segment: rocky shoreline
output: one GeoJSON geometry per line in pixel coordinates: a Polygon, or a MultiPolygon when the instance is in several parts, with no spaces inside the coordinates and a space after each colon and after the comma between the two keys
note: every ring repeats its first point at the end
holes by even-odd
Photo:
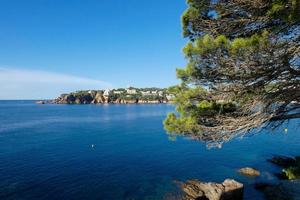
{"type": "Polygon", "coordinates": [[[173,96],[168,93],[166,89],[152,88],[146,88],[142,89],[136,88],[130,88],[124,89],[120,89],[108,90],[94,90],[73,92],[68,94],[63,94],[56,98],[52,100],[42,101],[37,101],[36,104],[155,104],[168,103],[172,101],[173,96]]]}
{"type": "MultiPolygon", "coordinates": [[[[255,181],[253,185],[255,189],[262,192],[266,200],[300,200],[300,157],[290,157],[277,155],[267,161],[282,168],[280,173],[275,173],[274,176],[278,178],[276,181],[265,180],[265,182],[261,180],[257,182],[255,181]]],[[[185,182],[177,182],[183,194],[179,199],[182,200],[198,200],[202,199],[207,200],[242,200],[244,187],[243,183],[238,182],[232,179],[227,179],[222,183],[208,182],[204,182],[197,180],[188,180],[185,182]]],[[[248,167],[244,167],[236,171],[246,177],[250,178],[257,177],[262,174],[256,169],[248,167]]]]}
{"type": "Polygon", "coordinates": [[[185,183],[180,183],[181,188],[185,194],[182,198],[182,200],[201,200],[199,199],[208,200],[242,200],[243,198],[243,192],[244,188],[243,184],[236,181],[232,179],[227,179],[222,183],[206,182],[202,182],[198,180],[190,180],[185,183]]]}

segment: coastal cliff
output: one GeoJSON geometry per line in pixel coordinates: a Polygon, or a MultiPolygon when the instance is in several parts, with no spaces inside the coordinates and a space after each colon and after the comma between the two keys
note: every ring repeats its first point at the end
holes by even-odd
{"type": "Polygon", "coordinates": [[[74,92],[67,94],[62,94],[58,97],[53,100],[47,101],[48,102],[42,101],[36,103],[42,104],[46,103],[61,104],[120,104],[152,104],[167,103],[172,101],[173,96],[168,93],[166,89],[154,88],[135,88],[131,87],[126,89],[122,88],[110,90],[98,90],[80,91],[74,92]]]}

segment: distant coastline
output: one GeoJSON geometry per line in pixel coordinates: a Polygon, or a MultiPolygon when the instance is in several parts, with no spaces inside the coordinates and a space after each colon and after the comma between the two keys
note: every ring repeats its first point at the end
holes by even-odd
{"type": "Polygon", "coordinates": [[[149,88],[138,88],[130,87],[128,88],[121,88],[109,90],[89,90],[72,92],[67,94],[62,94],[58,97],[52,100],[36,101],[37,104],[153,104],[170,103],[174,97],[173,95],[168,92],[166,88],[157,88],[153,87],[149,88]]]}

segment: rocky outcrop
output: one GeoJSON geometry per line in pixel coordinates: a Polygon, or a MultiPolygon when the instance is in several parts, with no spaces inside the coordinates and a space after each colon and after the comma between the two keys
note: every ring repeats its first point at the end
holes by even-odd
{"type": "Polygon", "coordinates": [[[246,176],[251,176],[255,177],[256,176],[260,176],[260,172],[257,170],[253,168],[247,167],[243,168],[242,168],[238,170],[239,173],[246,176]]]}
{"type": "Polygon", "coordinates": [[[231,179],[227,179],[222,183],[207,182],[207,183],[196,180],[190,180],[185,183],[181,183],[181,187],[184,193],[183,200],[242,200],[243,198],[243,188],[244,190],[243,184],[231,179]]]}
{"type": "Polygon", "coordinates": [[[46,103],[63,104],[103,104],[107,103],[116,104],[151,104],[168,103],[168,100],[164,99],[160,99],[154,100],[144,99],[142,96],[138,97],[132,96],[118,97],[104,94],[103,91],[83,91],[74,93],[67,94],[63,94],[57,98],[52,101],[46,103]]]}
{"type": "Polygon", "coordinates": [[[278,184],[259,183],[255,185],[256,189],[257,189],[263,192],[267,200],[300,200],[300,181],[282,181],[278,184]]]}
{"type": "Polygon", "coordinates": [[[70,93],[72,94],[63,94],[59,97],[55,99],[54,99],[52,103],[61,104],[90,104],[94,99],[94,98],[93,94],[88,94],[90,93],[84,94],[80,93],[78,94],[74,94],[70,93]]]}
{"type": "Polygon", "coordinates": [[[280,179],[284,179],[293,180],[300,179],[300,157],[298,156],[294,158],[285,156],[274,156],[273,158],[268,160],[270,162],[282,168],[282,169],[281,173],[275,173],[276,176],[280,179]]]}
{"type": "Polygon", "coordinates": [[[97,92],[94,96],[94,98],[91,103],[94,104],[101,104],[105,103],[105,99],[103,95],[101,94],[103,93],[97,92]]]}
{"type": "Polygon", "coordinates": [[[296,159],[291,157],[285,156],[275,155],[277,156],[275,156],[272,158],[267,160],[267,161],[279,166],[284,167],[288,167],[297,165],[296,164],[296,159]]]}
{"type": "Polygon", "coordinates": [[[47,102],[45,101],[37,101],[34,103],[39,104],[45,104],[47,102]]]}

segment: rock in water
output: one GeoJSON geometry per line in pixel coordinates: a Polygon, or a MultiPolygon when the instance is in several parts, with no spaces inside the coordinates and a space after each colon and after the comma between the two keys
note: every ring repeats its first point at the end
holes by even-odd
{"type": "Polygon", "coordinates": [[[256,189],[261,190],[264,194],[266,199],[269,200],[300,200],[300,181],[283,181],[278,184],[274,184],[262,183],[256,184],[256,189]]]}
{"type": "Polygon", "coordinates": [[[243,198],[243,184],[231,179],[227,179],[222,183],[217,183],[209,182],[207,183],[196,180],[190,180],[185,183],[181,183],[181,187],[185,194],[183,198],[183,200],[242,200],[243,198]]]}
{"type": "Polygon", "coordinates": [[[224,190],[225,190],[222,195],[221,198],[221,200],[242,200],[243,198],[243,191],[244,187],[243,184],[236,181],[232,179],[227,179],[223,182],[224,190]]]}
{"type": "Polygon", "coordinates": [[[296,164],[296,160],[293,158],[285,156],[275,156],[271,159],[268,159],[268,161],[274,164],[282,167],[286,167],[295,166],[296,164]]]}
{"type": "Polygon", "coordinates": [[[239,173],[246,176],[260,176],[260,172],[257,170],[253,168],[247,167],[243,168],[242,168],[238,170],[239,173]]]}

